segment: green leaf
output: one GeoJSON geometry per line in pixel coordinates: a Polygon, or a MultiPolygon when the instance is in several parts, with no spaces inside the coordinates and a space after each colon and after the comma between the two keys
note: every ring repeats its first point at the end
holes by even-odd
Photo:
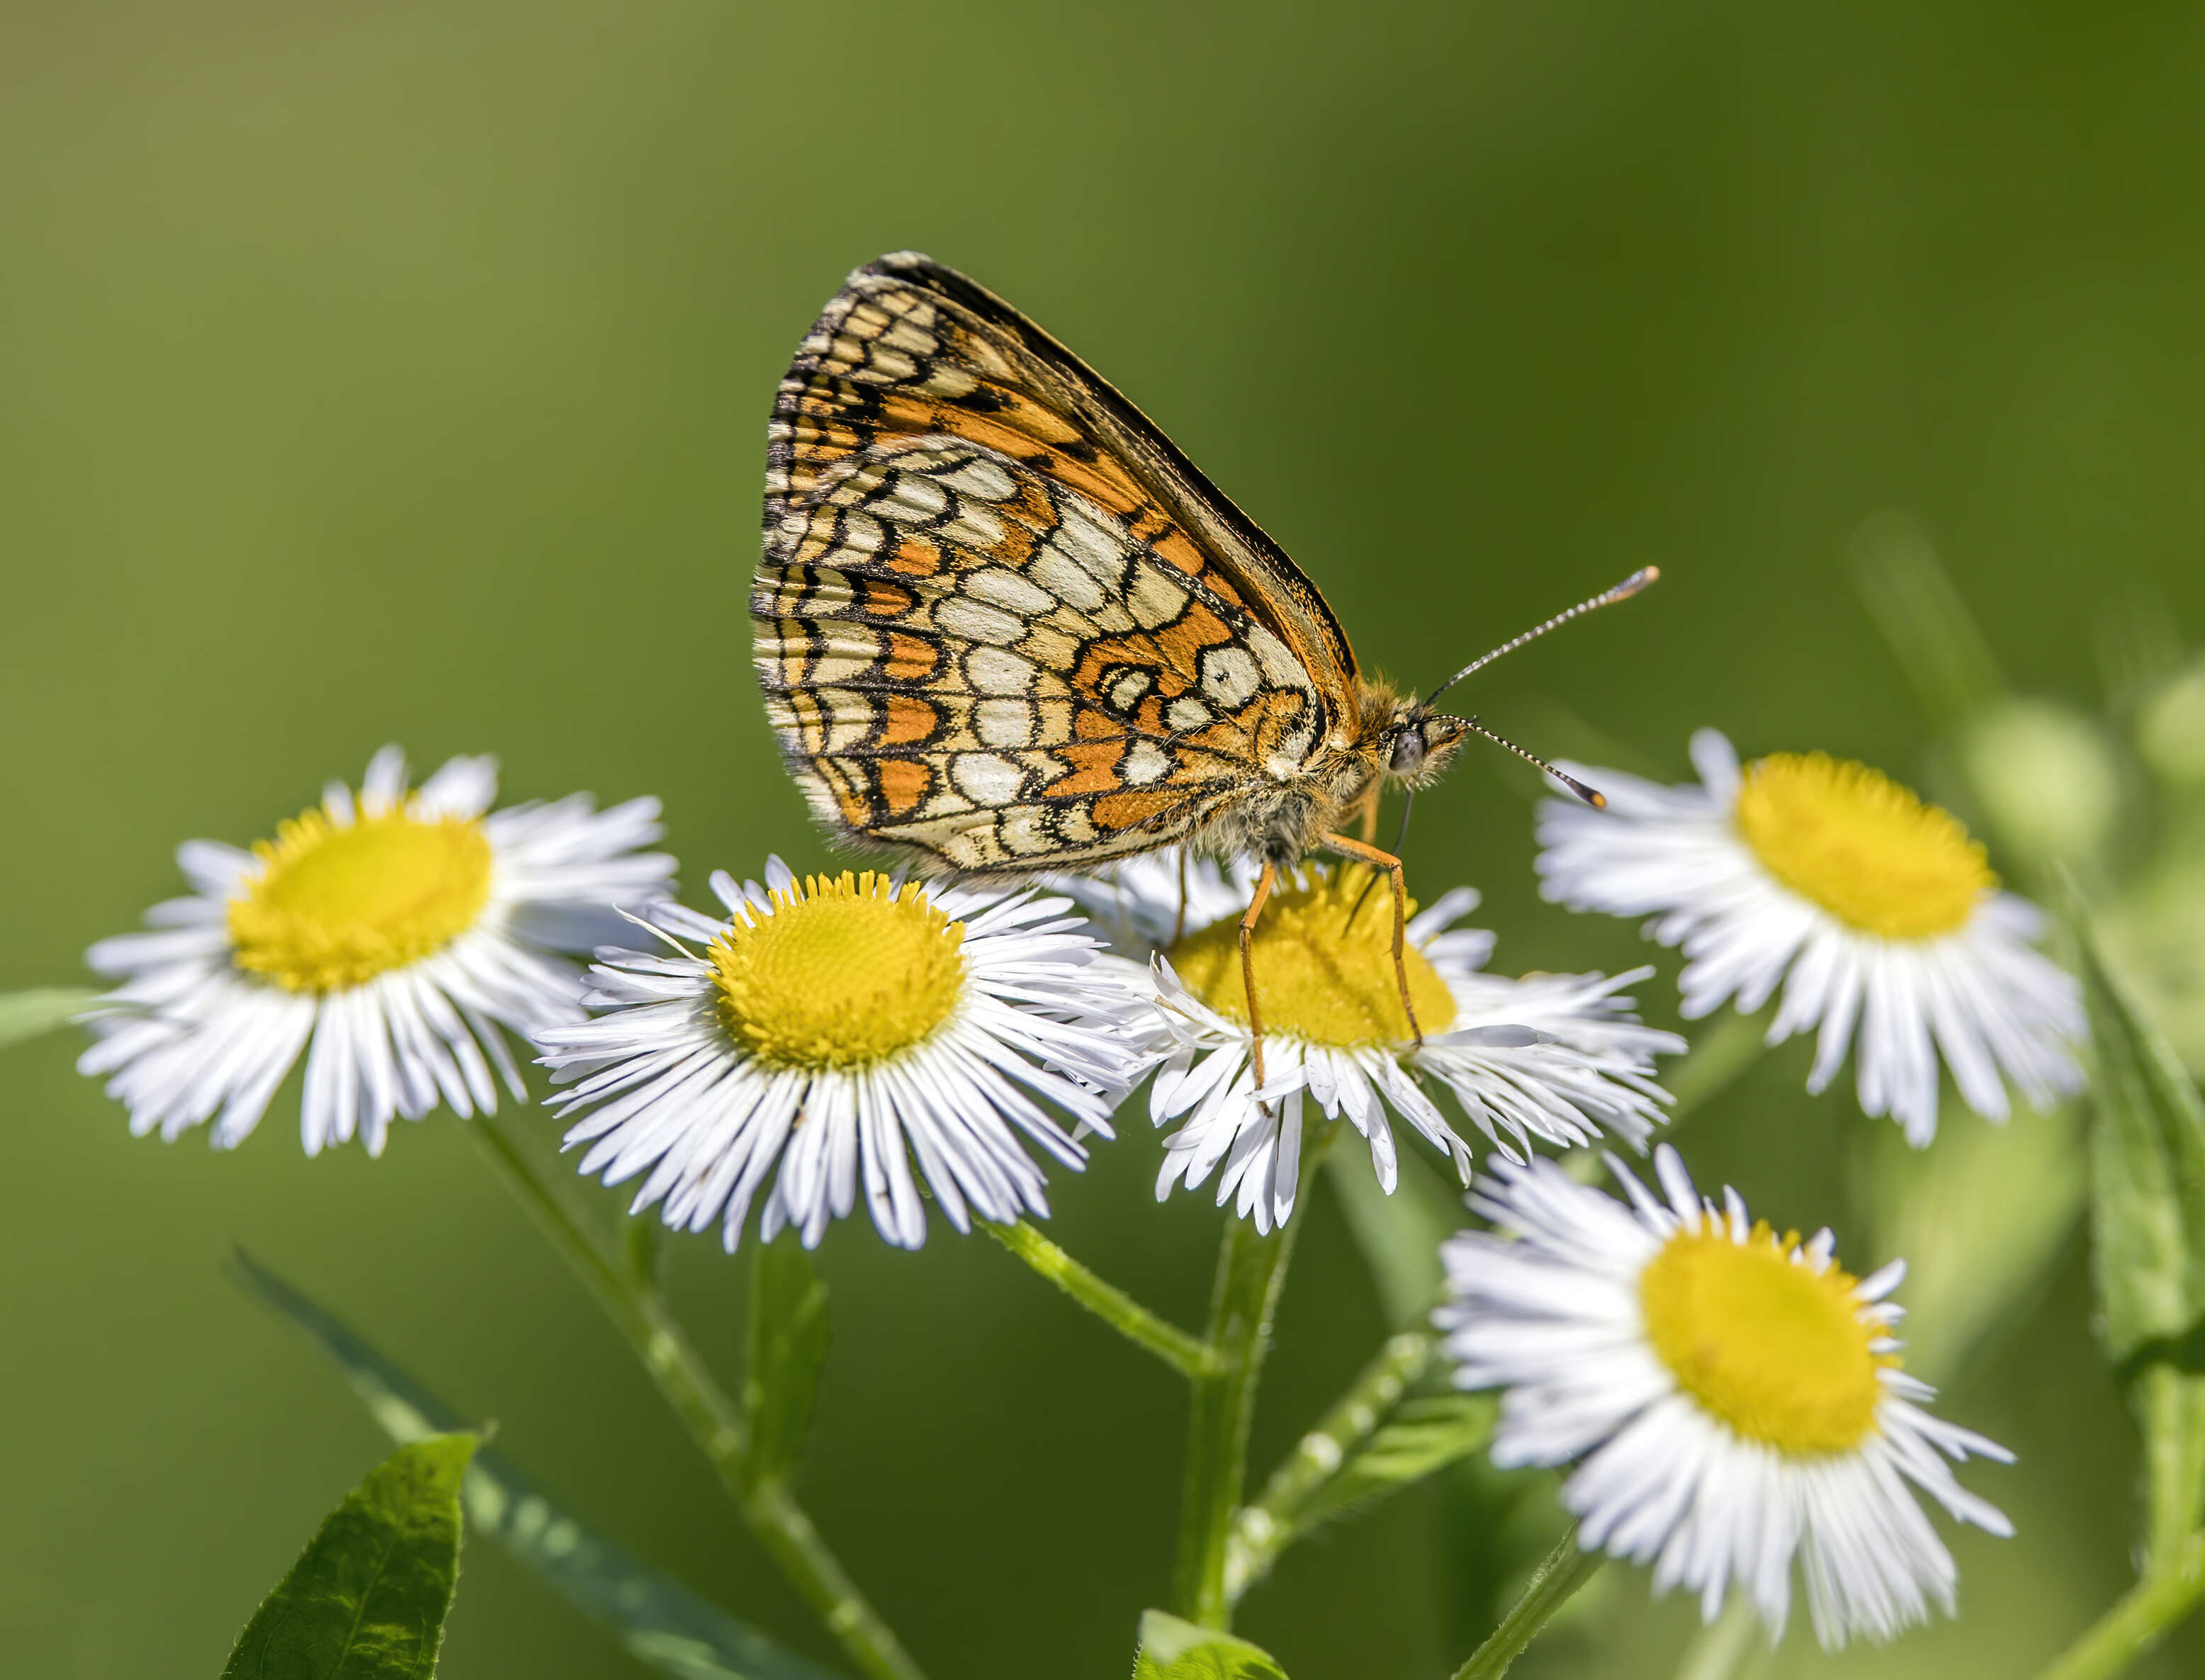
{"type": "MultiPolygon", "coordinates": [[[[536,1571],[583,1612],[610,1629],[631,1654],[657,1670],[687,1680],[840,1680],[833,1671],[799,1657],[577,1522],[534,1481],[494,1449],[484,1448],[468,1466],[461,1493],[469,1523],[536,1571]]],[[[234,1274],[241,1286],[307,1335],[334,1361],[376,1422],[397,1441],[413,1441],[453,1428],[455,1413],[338,1320],[241,1252],[234,1256],[234,1274]]]]}
{"type": "Polygon", "coordinates": [[[402,1447],[377,1468],[337,1506],[248,1624],[224,1669],[224,1680],[427,1680],[433,1674],[456,1579],[461,1524],[459,1494],[462,1474],[479,1440],[474,1434],[435,1435],[402,1447]]]}
{"type": "Polygon", "coordinates": [[[39,1036],[68,1024],[96,1003],[101,994],[88,988],[38,988],[0,994],[0,1047],[39,1036]]]}
{"type": "Polygon", "coordinates": [[[1491,1439],[1497,1416],[1497,1402],[1490,1394],[1449,1394],[1406,1401],[1344,1464],[1339,1473],[1321,1487],[1298,1514],[1296,1527],[1304,1530],[1396,1493],[1457,1461],[1484,1450],[1491,1439]]]}
{"type": "Polygon", "coordinates": [[[1144,1613],[1140,1630],[1140,1647],[1132,1680],[1287,1680],[1284,1671],[1269,1655],[1254,1645],[1225,1633],[1198,1626],[1152,1608],[1144,1613]]]}
{"type": "Polygon", "coordinates": [[[792,1238],[758,1247],[753,1253],[747,1357],[742,1397],[750,1427],[752,1472],[763,1480],[784,1476],[796,1465],[807,1434],[830,1340],[827,1288],[814,1270],[809,1254],[792,1238]]]}
{"type": "Polygon", "coordinates": [[[2105,1345],[2124,1375],[2146,1440],[2147,1556],[2154,1570],[2178,1558],[2205,1504],[2205,1103],[2166,1042],[2138,1014],[2105,966],[2085,918],[2071,895],[2069,916],[2094,1042],[2092,1184],[2094,1261],[2105,1345]]]}
{"type": "Polygon", "coordinates": [[[2182,1342],[2205,1316],[2205,1103],[2161,1037],[2140,1017],[2103,964],[2094,937],[2079,910],[2070,913],[2095,1048],[2093,1167],[2093,1212],[2097,1279],[2107,1350],[2118,1364],[2182,1342]]]}

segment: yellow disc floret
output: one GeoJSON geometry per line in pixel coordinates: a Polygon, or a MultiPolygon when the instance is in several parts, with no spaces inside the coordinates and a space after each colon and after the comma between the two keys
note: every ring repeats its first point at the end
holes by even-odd
{"type": "MultiPolygon", "coordinates": [[[[1254,941],[1253,960],[1264,1028],[1340,1048],[1399,1042],[1412,1036],[1402,1007],[1392,947],[1394,907],[1384,881],[1372,884],[1369,871],[1351,867],[1334,876],[1312,871],[1309,886],[1273,894],[1261,913],[1254,941]],[[1372,887],[1368,901],[1355,908],[1367,885],[1372,887]]],[[[1168,950],[1168,959],[1189,988],[1221,1015],[1245,1024],[1248,1017],[1236,919],[1227,919],[1188,934],[1168,950]]],[[[1406,946],[1403,958],[1418,1027],[1428,1035],[1448,1030],[1457,1014],[1453,994],[1422,953],[1406,946]]]]}
{"type": "Polygon", "coordinates": [[[1869,1348],[1881,1327],[1861,1322],[1854,1279],[1833,1265],[1820,1272],[1797,1260],[1797,1237],[1779,1239],[1765,1223],[1756,1223],[1742,1244],[1732,1240],[1727,1226],[1718,1217],[1699,1233],[1681,1231],[1669,1239],[1641,1274],[1639,1288],[1647,1333],[1654,1351],[1686,1392],[1739,1435],[1788,1453],[1810,1454],[1851,1450],[1875,1429],[1881,1366],[1895,1362],[1869,1348]]]}
{"type": "Polygon", "coordinates": [[[355,986],[384,972],[434,953],[474,924],[489,896],[493,855],[478,820],[455,816],[420,817],[409,805],[340,825],[318,808],[279,826],[276,840],[254,845],[264,870],[229,904],[227,919],[235,965],[296,992],[324,994],[355,986]]]}
{"type": "Polygon", "coordinates": [[[820,1070],[864,1066],[888,1061],[928,1039],[957,1006],[965,980],[964,928],[933,904],[918,882],[894,890],[884,875],[845,871],[837,878],[813,877],[771,895],[775,913],[739,918],[709,947],[720,1015],[731,1036],[760,1062],[771,1066],[820,1070]]]}
{"type": "Polygon", "coordinates": [[[1747,767],[1734,811],[1738,830],[1774,878],[1855,929],[1887,939],[1919,940],[1949,933],[1964,925],[1982,898],[1998,885],[1982,847],[1957,819],[1870,768],[1817,753],[1774,754],[1747,767]]]}

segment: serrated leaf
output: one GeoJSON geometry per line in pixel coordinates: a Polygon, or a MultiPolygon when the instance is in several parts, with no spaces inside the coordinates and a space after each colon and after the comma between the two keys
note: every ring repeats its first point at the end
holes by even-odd
{"type": "Polygon", "coordinates": [[[1153,1608],[1144,1612],[1141,1622],[1140,1646],[1132,1680],[1287,1680],[1277,1662],[1258,1647],[1218,1630],[1200,1627],[1153,1608]]]}
{"type": "Polygon", "coordinates": [[[817,1274],[808,1253],[792,1238],[758,1247],[753,1252],[747,1356],[742,1394],[750,1427],[752,1472],[763,1478],[784,1476],[795,1466],[807,1435],[831,1339],[827,1287],[817,1274]]]}
{"type": "Polygon", "coordinates": [[[336,1507],[247,1625],[224,1669],[224,1680],[279,1680],[311,1676],[316,1680],[431,1680],[455,1586],[461,1526],[460,1490],[463,1472],[479,1440],[472,1434],[437,1434],[399,1448],[336,1507]]]}
{"type": "Polygon", "coordinates": [[[86,988],[39,988],[0,994],[0,1047],[35,1037],[68,1024],[95,1003],[101,994],[86,988]]]}
{"type": "Polygon", "coordinates": [[[2095,1064],[2091,1097],[2095,1122],[2092,1140],[2094,1247],[2104,1336],[2112,1358],[2124,1364],[2153,1345],[2172,1346],[2190,1334],[2205,1315],[2205,1104],[2164,1040],[2142,1018],[2103,965],[2094,938],[2078,911],[2072,915],[2080,976],[2092,1030],[2095,1064]]]}
{"type": "MultiPolygon", "coordinates": [[[[841,1680],[833,1671],[799,1657],[578,1522],[535,1481],[492,1447],[478,1451],[462,1481],[461,1496],[468,1523],[528,1565],[585,1614],[609,1628],[637,1659],[682,1680],[841,1680]]],[[[455,1428],[456,1414],[337,1319],[241,1252],[233,1261],[240,1285],[312,1339],[334,1362],[377,1422],[400,1442],[423,1439],[455,1428]]]]}
{"type": "Polygon", "coordinates": [[[1345,1514],[1402,1489],[1462,1458],[1483,1451],[1490,1440],[1497,1415],[1497,1402],[1488,1394],[1453,1394],[1406,1402],[1313,1496],[1299,1515],[1296,1527],[1305,1529],[1345,1514]]]}

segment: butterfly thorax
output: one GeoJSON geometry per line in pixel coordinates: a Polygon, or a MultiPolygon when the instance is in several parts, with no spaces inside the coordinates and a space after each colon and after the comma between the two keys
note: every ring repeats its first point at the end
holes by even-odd
{"type": "Polygon", "coordinates": [[[1278,778],[1273,787],[1247,793],[1187,837],[1198,849],[1228,858],[1260,858],[1288,865],[1320,849],[1325,836],[1343,828],[1353,812],[1386,785],[1419,788],[1435,781],[1449,769],[1469,727],[1460,719],[1428,712],[1412,698],[1401,698],[1382,681],[1358,682],[1358,716],[1323,741],[1296,775],[1278,778]]]}

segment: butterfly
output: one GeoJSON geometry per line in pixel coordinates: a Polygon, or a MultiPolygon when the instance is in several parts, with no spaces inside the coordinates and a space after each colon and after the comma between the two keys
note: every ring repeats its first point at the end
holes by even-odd
{"type": "Polygon", "coordinates": [[[788,763],[820,820],[845,840],[906,852],[933,869],[997,874],[1084,868],[1175,843],[1262,864],[1239,938],[1260,1084],[1262,1029],[1251,952],[1257,920],[1282,870],[1322,850],[1390,876],[1402,1002],[1415,1030],[1401,953],[1407,899],[1399,857],[1340,831],[1391,783],[1418,787],[1441,774],[1480,723],[1432,710],[1439,692],[1500,653],[1652,581],[1651,567],[1477,662],[1422,701],[1363,674],[1344,631],[1312,581],[1140,412],[1070,351],[1004,300],[926,256],[900,252],[855,270],[810,329],[779,388],[770,426],[763,552],[751,599],[758,676],[788,763]]]}

